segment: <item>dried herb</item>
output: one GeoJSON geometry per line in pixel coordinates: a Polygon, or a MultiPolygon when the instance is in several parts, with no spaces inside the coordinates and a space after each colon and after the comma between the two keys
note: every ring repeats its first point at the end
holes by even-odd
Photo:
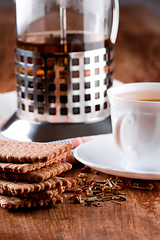
{"type": "Polygon", "coordinates": [[[154,189],[154,185],[149,181],[145,180],[133,179],[125,178],[121,178],[116,176],[116,177],[112,175],[110,180],[112,181],[122,189],[127,188],[132,188],[141,190],[145,190],[152,191],[150,190],[154,189]]]}
{"type": "Polygon", "coordinates": [[[131,188],[140,190],[144,190],[151,191],[154,187],[154,185],[150,182],[144,180],[130,179],[121,177],[113,176],[109,176],[109,178],[102,180],[96,180],[90,179],[89,175],[85,172],[83,172],[78,175],[77,183],[76,187],[74,187],[70,190],[69,191],[74,194],[70,199],[71,200],[75,203],[78,204],[83,204],[86,206],[90,206],[101,207],[101,203],[105,202],[106,201],[111,201],[111,202],[120,204],[125,201],[126,201],[125,193],[121,191],[122,189],[131,188]]]}
{"type": "Polygon", "coordinates": [[[70,200],[73,200],[74,203],[79,203],[77,204],[83,203],[85,202],[81,199],[81,195],[75,195],[71,197],[70,200]]]}
{"type": "Polygon", "coordinates": [[[88,174],[84,173],[80,173],[77,180],[77,187],[75,187],[71,190],[74,195],[70,198],[74,203],[79,204],[84,204],[85,206],[89,206],[93,205],[93,206],[97,207],[101,206],[100,203],[105,201],[120,202],[124,201],[127,199],[123,196],[126,194],[119,191],[122,189],[121,186],[117,185],[113,180],[108,179],[101,181],[103,180],[94,180],[89,178],[88,174]]]}

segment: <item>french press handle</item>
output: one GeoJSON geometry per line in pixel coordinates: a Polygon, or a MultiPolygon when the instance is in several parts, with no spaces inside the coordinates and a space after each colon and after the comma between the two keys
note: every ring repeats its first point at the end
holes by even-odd
{"type": "Polygon", "coordinates": [[[112,26],[110,38],[112,43],[114,44],[116,41],[118,31],[119,21],[119,4],[118,0],[113,0],[113,17],[112,26]]]}

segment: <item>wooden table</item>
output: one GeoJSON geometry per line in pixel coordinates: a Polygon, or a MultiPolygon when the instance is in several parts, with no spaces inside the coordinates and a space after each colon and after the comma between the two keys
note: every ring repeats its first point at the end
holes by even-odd
{"type": "MultiPolygon", "coordinates": [[[[55,208],[21,212],[9,212],[0,208],[0,217],[1,221],[0,228],[0,239],[16,240],[19,239],[28,240],[32,239],[76,240],[102,240],[106,239],[113,240],[118,240],[131,239],[135,240],[150,239],[155,240],[160,238],[160,185],[159,181],[153,181],[154,190],[148,191],[125,189],[127,201],[120,204],[112,202],[104,202],[101,207],[88,207],[72,203],[66,198],[63,204],[59,205],[55,208]]],[[[146,8],[135,6],[133,7],[122,7],[120,17],[120,26],[118,38],[115,48],[115,77],[124,82],[155,81],[160,81],[160,23],[146,8]]],[[[8,9],[0,9],[0,67],[1,71],[0,78],[0,92],[5,92],[15,90],[14,57],[14,20],[13,11],[8,9]]],[[[77,177],[80,172],[81,166],[77,165],[68,175],[77,177]]],[[[92,173],[91,175],[99,179],[103,179],[108,176],[102,174],[96,175],[92,173]]]]}

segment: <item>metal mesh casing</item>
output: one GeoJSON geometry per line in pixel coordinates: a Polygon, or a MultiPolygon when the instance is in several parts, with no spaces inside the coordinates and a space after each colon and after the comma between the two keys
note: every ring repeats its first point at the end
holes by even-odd
{"type": "Polygon", "coordinates": [[[36,122],[65,123],[82,123],[97,122],[106,118],[109,114],[109,108],[107,94],[107,89],[112,85],[113,59],[113,47],[109,48],[104,48],[81,52],[72,52],[65,55],[59,54],[44,54],[20,49],[16,49],[16,65],[17,83],[18,105],[18,111],[17,113],[18,117],[36,122]]]}

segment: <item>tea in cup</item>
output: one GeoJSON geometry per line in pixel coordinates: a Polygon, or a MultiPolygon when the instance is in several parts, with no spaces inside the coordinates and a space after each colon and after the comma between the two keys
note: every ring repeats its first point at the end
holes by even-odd
{"type": "Polygon", "coordinates": [[[111,108],[111,113],[112,127],[114,139],[117,146],[122,154],[124,158],[126,163],[133,168],[138,169],[152,171],[158,171],[158,167],[160,170],[160,83],[150,83],[144,82],[142,83],[134,83],[124,84],[120,86],[114,87],[108,90],[108,96],[111,108]]]}

